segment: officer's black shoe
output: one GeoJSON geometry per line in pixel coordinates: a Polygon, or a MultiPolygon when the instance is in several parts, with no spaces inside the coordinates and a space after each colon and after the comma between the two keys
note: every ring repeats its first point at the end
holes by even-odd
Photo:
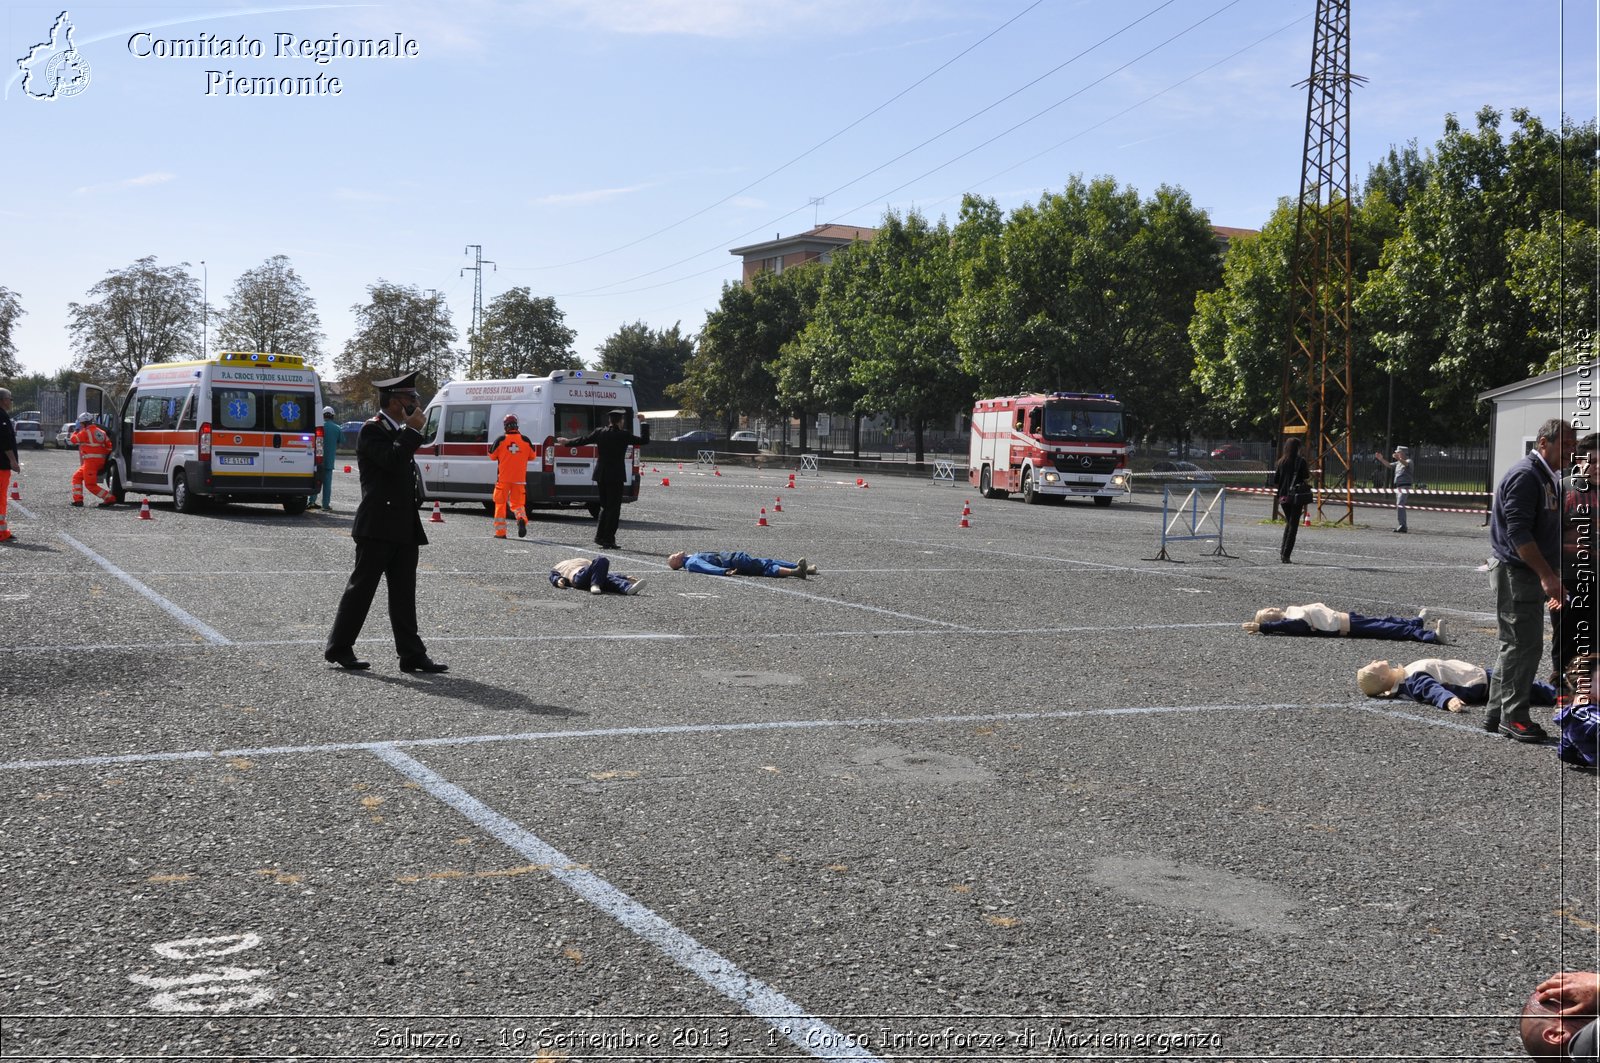
{"type": "Polygon", "coordinates": [[[527,533],[527,524],[526,519],[519,517],[517,521],[518,538],[525,538],[527,533]]]}
{"type": "Polygon", "coordinates": [[[415,672],[434,673],[440,673],[448,671],[448,665],[434,661],[426,655],[416,657],[402,658],[399,665],[401,671],[409,673],[415,672]]]}
{"type": "Polygon", "coordinates": [[[370,662],[357,659],[352,651],[347,649],[342,651],[327,650],[324,654],[325,660],[346,670],[360,670],[370,668],[370,662]]]}

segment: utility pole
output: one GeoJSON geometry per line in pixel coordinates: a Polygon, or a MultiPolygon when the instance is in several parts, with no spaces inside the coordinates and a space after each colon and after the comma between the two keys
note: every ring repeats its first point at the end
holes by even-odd
{"type": "Polygon", "coordinates": [[[482,367],[478,340],[482,322],[482,266],[487,265],[497,267],[494,262],[482,259],[482,246],[475,244],[466,246],[465,253],[474,254],[475,266],[461,268],[460,275],[470,271],[475,273],[473,310],[469,344],[470,354],[469,377],[480,378],[482,367]]]}
{"type": "Polygon", "coordinates": [[[208,273],[206,261],[200,260],[203,273],[203,318],[202,341],[203,345],[202,360],[208,359],[209,321],[208,286],[208,273]]]}
{"type": "Polygon", "coordinates": [[[1312,63],[1306,85],[1308,93],[1300,196],[1297,205],[1288,341],[1286,346],[1280,409],[1280,436],[1299,436],[1319,487],[1318,514],[1321,520],[1329,489],[1343,490],[1345,511],[1339,522],[1354,524],[1351,463],[1353,440],[1352,339],[1352,263],[1350,165],[1350,104],[1352,84],[1365,80],[1350,73],[1350,0],[1317,0],[1312,63]]]}

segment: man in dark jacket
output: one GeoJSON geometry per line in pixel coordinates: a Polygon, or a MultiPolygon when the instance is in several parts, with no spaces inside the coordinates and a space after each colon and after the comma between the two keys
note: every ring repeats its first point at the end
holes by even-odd
{"type": "Polygon", "coordinates": [[[20,475],[20,462],[17,450],[17,444],[10,412],[12,404],[11,391],[0,387],[0,542],[13,540],[15,536],[9,531],[6,518],[11,478],[20,475]]]}
{"type": "Polygon", "coordinates": [[[1574,444],[1574,430],[1567,421],[1554,417],[1539,427],[1533,449],[1509,469],[1496,488],[1489,520],[1493,556],[1490,563],[1496,598],[1500,648],[1490,686],[1485,729],[1524,742],[1543,742],[1548,733],[1530,718],[1529,695],[1542,653],[1545,608],[1556,611],[1562,607],[1561,554],[1561,499],[1558,473],[1574,444]]]}
{"type": "Polygon", "coordinates": [[[595,543],[606,549],[619,549],[615,540],[626,477],[626,453],[629,446],[641,446],[649,441],[649,425],[641,418],[642,435],[635,435],[623,427],[628,411],[621,409],[609,410],[607,426],[573,439],[558,438],[557,443],[562,446],[596,445],[598,455],[594,476],[598,491],[600,508],[595,543]]]}
{"type": "Polygon", "coordinates": [[[387,581],[390,620],[402,672],[444,672],[448,666],[431,661],[418,631],[415,591],[420,546],[428,543],[413,495],[413,455],[424,439],[418,430],[426,423],[412,373],[374,383],[379,393],[379,414],[364,423],[358,435],[357,451],[362,495],[351,530],[356,544],[356,565],[340,601],[335,621],[325,644],[325,659],[347,670],[366,669],[369,663],[356,658],[352,649],[363,625],[380,579],[387,581]]]}

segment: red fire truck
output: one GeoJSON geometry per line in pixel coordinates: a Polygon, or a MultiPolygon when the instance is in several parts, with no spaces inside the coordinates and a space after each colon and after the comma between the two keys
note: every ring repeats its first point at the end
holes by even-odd
{"type": "Polygon", "coordinates": [[[972,410],[968,479],[985,498],[1005,498],[1015,490],[1030,504],[1037,504],[1049,497],[1088,497],[1101,507],[1130,492],[1122,404],[1111,395],[1065,392],[980,399],[972,410]]]}

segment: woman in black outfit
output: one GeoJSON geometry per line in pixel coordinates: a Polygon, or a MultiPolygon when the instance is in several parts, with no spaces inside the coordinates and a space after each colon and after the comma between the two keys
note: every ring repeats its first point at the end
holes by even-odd
{"type": "Polygon", "coordinates": [[[1310,500],[1310,467],[1301,454],[1302,440],[1295,435],[1284,440],[1280,457],[1275,467],[1273,484],[1285,522],[1280,550],[1281,563],[1289,564],[1303,513],[1310,500]]]}

